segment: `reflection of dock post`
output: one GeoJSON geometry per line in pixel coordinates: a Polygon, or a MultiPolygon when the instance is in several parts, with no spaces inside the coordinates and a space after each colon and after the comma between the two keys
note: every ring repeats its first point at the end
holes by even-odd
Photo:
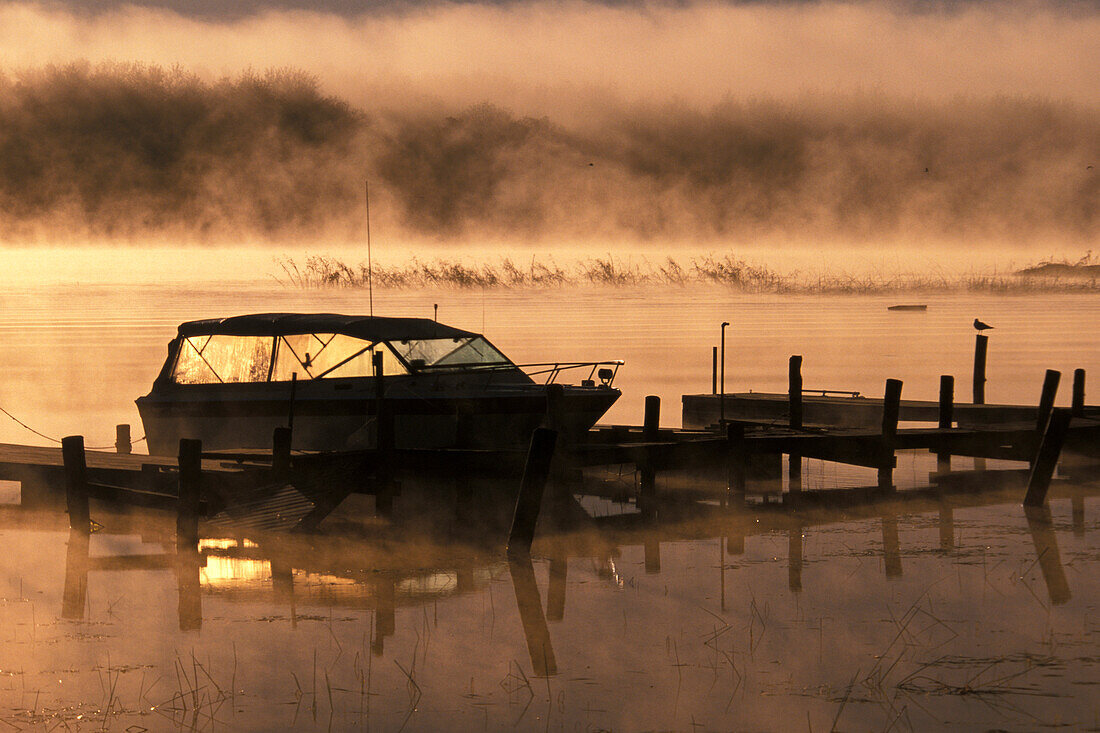
{"type": "Polygon", "coordinates": [[[1061,375],[1059,371],[1047,369],[1045,373],[1038,410],[1036,430],[1040,436],[1045,431],[1053,409],[1061,375]]]}
{"type": "Polygon", "coordinates": [[[270,565],[272,580],[272,587],[276,602],[281,603],[293,601],[294,589],[293,568],[284,562],[272,559],[270,565]]]}
{"type": "Polygon", "coordinates": [[[90,532],[90,517],[85,450],[83,436],[69,436],[62,439],[62,452],[64,471],[66,479],[66,499],[70,528],[85,533],[90,532]]]}
{"type": "Polygon", "coordinates": [[[644,567],[646,574],[656,574],[660,573],[661,567],[660,544],[659,540],[651,535],[647,535],[643,543],[644,557],[644,567]]]}
{"type": "Polygon", "coordinates": [[[1045,506],[1025,506],[1025,514],[1032,539],[1051,603],[1055,605],[1064,604],[1070,600],[1071,594],[1061,560],[1056,536],[1053,529],[1052,518],[1049,508],[1045,506]]]}
{"type": "Polygon", "coordinates": [[[988,341],[988,336],[980,333],[976,337],[975,347],[973,377],[973,404],[985,404],[986,364],[988,341]]]}
{"type": "Polygon", "coordinates": [[[178,553],[176,566],[178,585],[178,622],[180,631],[199,630],[202,625],[202,606],[200,576],[201,569],[203,565],[201,556],[196,546],[178,553]]]}
{"type": "Polygon", "coordinates": [[[131,429],[130,424],[118,424],[116,427],[116,436],[115,443],[116,453],[123,455],[130,455],[132,452],[131,429]]]}
{"type": "Polygon", "coordinates": [[[1074,372],[1072,391],[1072,412],[1073,416],[1078,417],[1084,416],[1085,396],[1085,381],[1086,373],[1084,369],[1077,368],[1074,372]]]}
{"type": "MultiPolygon", "coordinates": [[[[803,404],[802,397],[803,383],[801,371],[803,359],[801,355],[792,355],[789,359],[789,386],[788,390],[789,418],[789,427],[793,430],[801,430],[803,426],[803,404]]],[[[788,492],[793,494],[801,491],[802,467],[802,458],[800,454],[789,453],[789,473],[788,492]]]]}
{"type": "Polygon", "coordinates": [[[556,431],[545,428],[538,428],[533,432],[517,499],[508,544],[508,554],[529,552],[532,543],[546,481],[548,477],[558,435],[556,431]]]}
{"type": "Polygon", "coordinates": [[[885,388],[883,408],[881,450],[881,462],[878,471],[878,485],[880,489],[887,490],[893,489],[893,470],[896,463],[895,448],[900,409],[900,402],[903,382],[896,379],[887,379],[885,388]]]}
{"type": "Polygon", "coordinates": [[[518,609],[527,644],[533,672],[536,676],[549,676],[557,673],[556,663],[546,619],[543,613],[541,602],[532,564],[529,555],[510,556],[509,567],[518,609]]]}
{"type": "Polygon", "coordinates": [[[67,549],[61,618],[72,620],[83,620],[86,601],[89,563],[88,557],[89,541],[89,533],[72,527],[70,531],[67,549]]]}
{"type": "Polygon", "coordinates": [[[803,535],[801,526],[797,526],[789,530],[788,579],[789,590],[793,592],[801,592],[802,588],[803,544],[803,535]]]}
{"type": "Polygon", "coordinates": [[[568,558],[563,554],[553,556],[550,561],[546,616],[549,621],[562,621],[564,616],[566,593],[566,585],[568,566],[568,558]]]}
{"type": "Polygon", "coordinates": [[[953,509],[946,501],[942,501],[939,510],[939,528],[940,548],[944,551],[948,551],[954,548],[954,534],[953,509]]]}
{"type": "MultiPolygon", "coordinates": [[[[938,426],[940,430],[950,430],[954,424],[954,377],[950,375],[941,375],[939,393],[939,413],[938,426]]],[[[945,473],[951,471],[951,452],[942,446],[937,453],[937,471],[945,473]]]]}
{"type": "Polygon", "coordinates": [[[395,633],[396,584],[393,577],[387,574],[375,580],[373,584],[376,596],[375,621],[374,637],[371,641],[371,651],[376,656],[381,656],[384,650],[384,638],[395,633]]]}
{"type": "Polygon", "coordinates": [[[889,514],[882,517],[882,528],[885,574],[887,578],[897,578],[903,575],[901,560],[898,521],[896,515],[889,514]]]}
{"type": "Polygon", "coordinates": [[[1050,484],[1059,459],[1071,418],[1071,411],[1066,408],[1057,408],[1052,411],[1032,466],[1024,502],[1025,506],[1038,507],[1045,503],[1050,484]]]}
{"type": "Polygon", "coordinates": [[[1084,498],[1081,496],[1074,496],[1071,500],[1072,523],[1073,533],[1076,537],[1083,537],[1085,534],[1085,515],[1084,498]]]}

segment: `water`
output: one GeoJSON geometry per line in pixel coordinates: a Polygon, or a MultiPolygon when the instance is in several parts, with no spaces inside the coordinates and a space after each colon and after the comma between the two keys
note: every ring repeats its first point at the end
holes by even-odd
{"type": "MultiPolygon", "coordinates": [[[[104,530],[91,536],[86,558],[63,513],[0,510],[0,720],[19,727],[195,729],[562,730],[874,729],[1096,727],[1100,714],[1092,690],[1097,683],[1098,505],[1088,473],[1055,487],[1049,519],[1024,516],[1018,490],[894,502],[846,511],[732,510],[708,504],[669,509],[656,524],[615,500],[582,500],[591,517],[562,534],[541,526],[531,562],[508,562],[499,543],[503,511],[481,510],[473,531],[449,511],[454,484],[446,477],[406,488],[394,527],[374,518],[369,502],[345,509],[326,536],[267,539],[206,535],[202,566],[179,569],[154,557],[174,548],[172,517],[92,512],[104,530]],[[84,601],[65,610],[88,566],[84,601]]],[[[940,374],[955,374],[960,399],[967,398],[975,316],[992,324],[987,400],[1036,402],[1045,368],[1100,370],[1100,348],[1090,336],[1100,303],[1086,295],[1007,297],[961,294],[902,299],[929,304],[927,313],[887,312],[895,297],[744,296],[717,289],[591,290],[540,292],[376,292],[376,314],[429,316],[438,302],[441,321],[483,332],[516,361],[623,359],[621,400],[605,421],[639,422],[646,393],[663,397],[663,425],[679,425],[679,394],[710,390],[710,349],[727,319],[727,390],[785,391],[787,356],[803,354],[805,385],[880,395],[885,378],[903,379],[905,397],[935,399],[940,374]]],[[[265,310],[366,312],[366,292],[292,291],[271,283],[153,278],[118,284],[99,276],[83,286],[57,282],[9,287],[1,297],[0,405],[50,437],[82,432],[91,446],[111,444],[116,422],[139,424],[132,400],[149,389],[177,323],[185,319],[265,310]]],[[[813,463],[806,480],[842,486],[863,477],[813,463]]],[[[905,456],[898,483],[922,484],[926,458],[905,456]]],[[[0,441],[47,444],[3,417],[0,441]]],[[[633,474],[595,476],[605,486],[633,486],[633,474]]],[[[0,499],[17,498],[9,484],[0,499]]]]}

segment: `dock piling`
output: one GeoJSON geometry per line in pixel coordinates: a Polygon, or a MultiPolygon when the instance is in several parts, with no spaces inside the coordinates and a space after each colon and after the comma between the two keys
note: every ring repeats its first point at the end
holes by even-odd
{"type": "Polygon", "coordinates": [[[395,443],[394,417],[385,398],[384,361],[384,353],[381,349],[373,351],[372,358],[375,391],[376,461],[376,469],[375,504],[377,513],[384,517],[392,516],[395,491],[391,474],[390,455],[395,443]]]}
{"type": "Polygon", "coordinates": [[[892,476],[895,463],[895,447],[900,410],[901,393],[903,384],[901,380],[887,378],[884,395],[882,425],[882,461],[878,470],[878,484],[880,489],[889,489],[893,488],[892,476]]]}
{"type": "Polygon", "coordinates": [[[538,428],[533,432],[517,499],[507,549],[510,556],[521,555],[529,553],[541,505],[542,498],[557,440],[558,432],[545,428],[538,428]]]}
{"type": "Polygon", "coordinates": [[[659,428],[660,409],[661,401],[659,396],[655,395],[648,395],[645,399],[643,430],[643,442],[653,442],[657,440],[659,428]]]}
{"type": "Polygon", "coordinates": [[[1038,415],[1036,429],[1041,435],[1046,428],[1051,416],[1060,380],[1061,372],[1047,369],[1045,373],[1038,410],[1038,415]]]}
{"type": "Polygon", "coordinates": [[[986,365],[988,342],[988,336],[980,333],[976,336],[974,362],[973,381],[973,404],[985,404],[986,365]]]}
{"type": "Polygon", "coordinates": [[[184,438],[180,440],[178,459],[179,470],[178,487],[177,547],[178,553],[193,552],[197,550],[199,505],[201,493],[201,463],[202,441],[184,438]]]}
{"type": "MultiPolygon", "coordinates": [[[[803,383],[801,371],[803,357],[799,355],[792,355],[789,360],[789,388],[788,392],[789,412],[789,427],[793,430],[801,430],[803,426],[803,408],[802,395],[803,383]]],[[[789,460],[788,473],[788,494],[795,494],[801,491],[801,481],[802,455],[792,453],[788,455],[789,460]]]]}
{"type": "MultiPolygon", "coordinates": [[[[939,393],[939,410],[938,427],[942,430],[947,430],[952,428],[954,424],[954,377],[950,375],[941,375],[939,393]]],[[[937,454],[937,470],[941,472],[950,471],[951,461],[951,453],[946,450],[939,450],[937,454]]]]}
{"type": "Polygon", "coordinates": [[[90,532],[90,516],[85,449],[83,436],[69,436],[62,439],[62,454],[66,485],[66,503],[69,516],[70,528],[85,534],[90,532]]]}
{"type": "Polygon", "coordinates": [[[1074,372],[1072,391],[1072,412],[1073,416],[1079,417],[1084,415],[1085,397],[1085,383],[1086,373],[1084,369],[1078,368],[1074,372]]]}
{"type": "Polygon", "coordinates": [[[116,452],[121,455],[130,455],[132,452],[131,429],[130,424],[118,424],[116,427],[116,437],[115,444],[116,452]]]}
{"type": "Polygon", "coordinates": [[[1039,448],[1033,464],[1024,501],[1025,506],[1038,507],[1044,504],[1069,426],[1071,418],[1071,410],[1064,408],[1056,408],[1052,412],[1040,442],[1039,448]]]}
{"type": "Polygon", "coordinates": [[[789,360],[789,427],[794,430],[800,430],[803,425],[803,410],[802,395],[803,383],[801,371],[803,357],[799,355],[792,355],[789,360]]]}
{"type": "Polygon", "coordinates": [[[273,431],[273,435],[272,442],[273,446],[272,453],[272,473],[277,476],[284,476],[289,473],[290,467],[290,459],[292,432],[289,428],[283,427],[276,427],[273,431]]]}

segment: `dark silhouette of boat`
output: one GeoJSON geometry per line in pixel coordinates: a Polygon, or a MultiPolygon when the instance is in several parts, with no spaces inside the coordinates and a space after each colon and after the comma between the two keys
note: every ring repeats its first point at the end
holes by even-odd
{"type": "Polygon", "coordinates": [[[273,429],[293,422],[293,448],[305,450],[344,450],[377,446],[379,402],[374,367],[375,354],[381,355],[384,403],[392,416],[395,448],[512,448],[526,445],[534,428],[548,420],[548,405],[556,428],[567,436],[585,433],[621,395],[612,385],[620,362],[559,362],[517,366],[481,335],[426,319],[323,314],[268,313],[186,322],[168,346],[168,356],[149,394],[136,400],[151,454],[176,454],[179,438],[201,438],[205,450],[271,448],[273,429]],[[563,371],[588,369],[587,378],[550,393],[563,371]]]}

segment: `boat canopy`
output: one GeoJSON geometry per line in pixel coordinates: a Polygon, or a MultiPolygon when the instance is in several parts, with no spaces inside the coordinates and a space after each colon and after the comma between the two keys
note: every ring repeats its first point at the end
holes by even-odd
{"type": "Polygon", "coordinates": [[[278,336],[325,332],[346,335],[369,341],[385,341],[472,337],[480,335],[459,329],[428,319],[380,317],[336,314],[261,313],[214,319],[208,319],[185,322],[179,326],[178,335],[184,337],[203,335],[278,336]]]}
{"type": "Polygon", "coordinates": [[[195,384],[287,381],[293,378],[311,379],[373,376],[373,356],[381,353],[385,375],[395,375],[427,370],[516,367],[481,335],[421,319],[380,318],[319,314],[259,314],[182,323],[162,375],[178,384],[195,384]]]}

